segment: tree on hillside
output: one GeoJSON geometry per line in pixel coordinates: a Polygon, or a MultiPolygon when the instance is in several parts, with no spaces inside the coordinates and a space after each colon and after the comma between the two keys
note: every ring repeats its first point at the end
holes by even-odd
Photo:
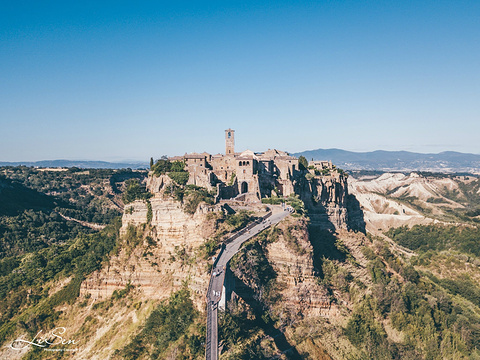
{"type": "Polygon", "coordinates": [[[171,163],[167,158],[166,160],[162,158],[162,159],[159,160],[153,165],[152,170],[155,174],[155,175],[159,176],[171,171],[171,163]]]}
{"type": "Polygon", "coordinates": [[[174,161],[171,165],[171,171],[176,172],[181,172],[185,171],[185,162],[181,161],[174,161]]]}
{"type": "Polygon", "coordinates": [[[154,160],[152,156],[150,159],[150,168],[151,170],[154,164],[154,160]]]}
{"type": "Polygon", "coordinates": [[[308,167],[308,162],[306,158],[303,155],[299,157],[299,166],[300,170],[306,170],[308,167]]]}
{"type": "Polygon", "coordinates": [[[146,191],[144,187],[142,187],[137,179],[131,179],[126,182],[127,187],[125,191],[122,196],[122,199],[126,205],[127,204],[132,202],[135,200],[145,200],[151,197],[152,195],[148,192],[146,191]]]}

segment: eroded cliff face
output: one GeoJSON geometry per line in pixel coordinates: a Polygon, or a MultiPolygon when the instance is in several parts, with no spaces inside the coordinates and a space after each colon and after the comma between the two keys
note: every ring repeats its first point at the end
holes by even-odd
{"type": "MultiPolygon", "coordinates": [[[[286,351],[293,356],[297,351],[302,358],[315,359],[342,359],[356,351],[344,336],[336,338],[335,333],[340,334],[354,306],[354,301],[345,290],[351,286],[352,277],[368,284],[367,261],[361,250],[366,240],[365,234],[338,229],[335,236],[324,228],[322,233],[313,233],[308,219],[303,217],[289,217],[272,229],[245,244],[238,254],[231,260],[231,268],[236,281],[236,291],[239,300],[231,302],[231,311],[242,311],[242,316],[253,316],[260,317],[267,312],[276,325],[268,326],[261,328],[267,338],[271,337],[275,339],[280,328],[285,337],[284,344],[277,342],[273,355],[286,351]],[[345,259],[347,253],[357,262],[355,266],[345,259]],[[332,268],[328,274],[322,271],[332,268]]],[[[233,346],[226,350],[228,354],[238,350],[233,346]]]]}
{"type": "Polygon", "coordinates": [[[318,272],[314,266],[314,255],[313,246],[309,240],[308,227],[308,222],[304,219],[289,218],[278,225],[279,233],[278,240],[270,243],[266,247],[266,256],[269,262],[273,267],[277,275],[276,280],[279,284],[280,293],[283,299],[282,304],[290,313],[295,314],[301,313],[305,316],[309,316],[325,314],[330,311],[331,306],[328,294],[325,289],[318,284],[318,272]]]}
{"type": "Polygon", "coordinates": [[[348,189],[347,176],[335,172],[330,175],[312,177],[310,180],[304,179],[298,183],[297,191],[308,209],[311,225],[330,230],[347,229],[363,230],[361,212],[359,208],[355,206],[355,201],[349,193],[348,189]]]}
{"type": "Polygon", "coordinates": [[[112,257],[107,266],[91,275],[83,282],[81,291],[99,300],[104,300],[110,297],[114,291],[124,289],[128,283],[143,292],[148,299],[162,299],[168,297],[171,292],[180,289],[184,281],[188,282],[189,288],[193,291],[197,305],[201,308],[205,290],[208,285],[209,275],[207,268],[207,263],[200,253],[200,247],[216,230],[215,223],[207,214],[219,209],[215,207],[200,206],[197,212],[193,215],[186,214],[178,202],[152,198],[151,203],[153,216],[150,224],[146,224],[146,206],[142,201],[137,201],[131,205],[135,209],[132,214],[125,214],[122,230],[122,244],[117,255],[112,257]]]}
{"type": "Polygon", "coordinates": [[[169,296],[170,292],[178,290],[186,280],[194,293],[198,307],[203,307],[202,299],[210,277],[207,268],[207,261],[202,257],[200,247],[216,232],[215,213],[224,211],[221,205],[200,204],[194,214],[187,213],[182,203],[165,196],[165,188],[171,181],[167,176],[149,178],[148,187],[154,191],[154,196],[147,201],[137,200],[127,205],[123,215],[121,233],[123,241],[117,255],[111,258],[107,266],[88,277],[82,285],[81,293],[89,293],[93,298],[104,300],[110,297],[115,290],[122,290],[128,283],[141,291],[150,299],[161,299],[169,296]]]}
{"type": "MultiPolygon", "coordinates": [[[[126,205],[122,220],[121,232],[124,242],[117,255],[111,259],[108,266],[90,276],[82,286],[82,292],[89,292],[94,298],[103,299],[110,297],[114,291],[122,289],[129,283],[144,292],[147,297],[163,298],[180,287],[183,281],[188,280],[191,288],[201,297],[208,283],[207,261],[199,257],[200,247],[216,233],[216,223],[212,219],[215,213],[225,212],[223,205],[208,205],[202,202],[192,215],[185,210],[185,203],[173,199],[174,185],[168,175],[155,176],[151,173],[147,180],[147,188],[154,196],[147,200],[138,200],[126,205]]],[[[296,190],[308,209],[310,231],[321,229],[337,230],[349,228],[348,195],[347,178],[338,172],[328,176],[314,177],[310,180],[299,183],[296,190]]],[[[271,243],[268,248],[268,253],[280,262],[288,271],[280,274],[289,274],[281,279],[292,293],[284,298],[292,302],[292,307],[297,307],[301,304],[311,304],[322,302],[325,295],[316,292],[312,259],[313,253],[308,241],[309,237],[306,223],[299,227],[297,223],[293,237],[301,240],[296,246],[305,247],[299,252],[288,251],[285,247],[288,242],[282,241],[271,243]]]]}

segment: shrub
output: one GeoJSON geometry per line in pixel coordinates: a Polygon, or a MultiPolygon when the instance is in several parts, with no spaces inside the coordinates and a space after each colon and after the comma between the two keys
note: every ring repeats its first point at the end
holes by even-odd
{"type": "Polygon", "coordinates": [[[169,171],[168,176],[179,185],[183,186],[186,185],[189,179],[189,173],[184,171],[178,171],[174,172],[170,172],[169,171]]]}
{"type": "Polygon", "coordinates": [[[146,191],[144,187],[142,187],[138,181],[139,180],[133,179],[128,181],[127,182],[127,188],[124,193],[123,192],[122,198],[125,204],[131,203],[132,202],[136,200],[144,200],[149,199],[152,195],[152,194],[146,191]]]}
{"type": "Polygon", "coordinates": [[[153,212],[152,207],[150,200],[146,200],[147,210],[147,223],[150,224],[152,220],[153,216],[153,212]]]}
{"type": "Polygon", "coordinates": [[[303,156],[300,156],[298,160],[299,164],[299,169],[302,170],[306,170],[308,167],[308,163],[307,159],[303,156]]]}
{"type": "Polygon", "coordinates": [[[184,207],[185,212],[191,214],[195,213],[200,203],[204,202],[208,204],[213,204],[214,195],[205,188],[193,185],[187,185],[183,192],[186,200],[184,207]]]}
{"type": "Polygon", "coordinates": [[[279,205],[284,202],[283,198],[278,197],[274,196],[275,197],[265,198],[262,199],[262,203],[266,204],[275,205],[279,205]]]}
{"type": "Polygon", "coordinates": [[[369,297],[360,304],[360,305],[355,308],[351,318],[348,322],[345,330],[345,334],[352,344],[353,344],[359,348],[363,348],[369,354],[371,359],[392,359],[388,347],[387,335],[381,324],[375,320],[375,314],[370,303],[369,297]]]}
{"type": "Polygon", "coordinates": [[[152,170],[155,175],[158,176],[165,174],[170,171],[171,171],[171,166],[172,166],[171,162],[167,159],[160,159],[152,166],[152,170]]]}

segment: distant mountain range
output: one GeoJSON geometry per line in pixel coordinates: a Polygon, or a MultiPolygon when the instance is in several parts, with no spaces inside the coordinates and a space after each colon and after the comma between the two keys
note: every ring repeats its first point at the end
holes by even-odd
{"type": "Polygon", "coordinates": [[[347,151],[339,149],[318,149],[314,150],[305,151],[293,154],[298,157],[302,155],[306,157],[308,161],[313,160],[331,160],[336,166],[346,170],[371,170],[394,171],[419,171],[442,172],[452,173],[457,172],[480,173],[480,155],[448,151],[435,154],[427,154],[402,151],[390,151],[356,152],[347,151]]]}
{"type": "Polygon", "coordinates": [[[140,162],[125,162],[117,163],[113,162],[97,161],[87,161],[65,160],[42,160],[44,161],[28,162],[0,162],[0,166],[18,166],[23,165],[28,167],[57,168],[61,167],[66,168],[74,167],[83,168],[92,168],[115,169],[129,168],[134,169],[145,169],[149,168],[149,164],[140,162]]]}

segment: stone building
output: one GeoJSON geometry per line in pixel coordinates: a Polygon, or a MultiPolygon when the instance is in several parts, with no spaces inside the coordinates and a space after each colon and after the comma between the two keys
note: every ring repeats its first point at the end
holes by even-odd
{"type": "Polygon", "coordinates": [[[309,167],[312,166],[316,169],[322,171],[320,170],[326,169],[330,169],[330,170],[334,168],[332,161],[315,161],[312,159],[313,160],[308,163],[309,167]]]}
{"type": "Polygon", "coordinates": [[[189,175],[189,184],[210,188],[217,187],[219,198],[227,199],[237,197],[243,200],[252,201],[257,201],[266,196],[279,195],[288,196],[293,193],[296,179],[300,173],[298,159],[285,152],[273,149],[259,154],[249,150],[239,153],[235,151],[235,131],[228,128],[225,132],[225,154],[211,155],[207,153],[197,154],[185,154],[182,158],[186,165],[189,175]]]}

